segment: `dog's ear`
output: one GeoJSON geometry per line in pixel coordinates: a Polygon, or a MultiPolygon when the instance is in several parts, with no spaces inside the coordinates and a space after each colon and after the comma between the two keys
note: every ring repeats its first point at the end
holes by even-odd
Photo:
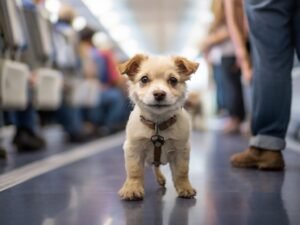
{"type": "Polygon", "coordinates": [[[132,78],[138,73],[140,65],[141,65],[142,61],[146,60],[148,57],[142,54],[138,54],[136,55],[127,61],[119,65],[119,70],[121,74],[127,74],[129,78],[132,78]]]}
{"type": "Polygon", "coordinates": [[[177,68],[177,71],[181,74],[187,77],[196,72],[197,68],[198,70],[199,63],[191,61],[183,57],[177,56],[175,57],[174,58],[174,62],[177,68]]]}

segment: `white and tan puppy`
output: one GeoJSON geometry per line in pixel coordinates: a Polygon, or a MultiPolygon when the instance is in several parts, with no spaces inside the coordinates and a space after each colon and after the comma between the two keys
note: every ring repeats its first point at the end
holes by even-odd
{"type": "Polygon", "coordinates": [[[154,166],[154,170],[157,181],[161,186],[165,186],[165,178],[159,168],[159,164],[165,164],[169,162],[172,174],[174,185],[178,193],[179,197],[190,198],[196,195],[195,189],[191,186],[188,175],[189,169],[190,143],[189,144],[190,128],[190,121],[187,112],[182,108],[185,100],[186,88],[185,83],[198,68],[198,64],[182,57],[166,57],[148,56],[139,54],[124,63],[120,65],[120,72],[127,75],[129,82],[129,91],[130,97],[135,105],[128,122],[126,129],[126,140],[124,144],[125,161],[127,176],[125,183],[119,192],[120,197],[125,200],[132,200],[143,199],[144,195],[144,168],[145,162],[152,164],[157,158],[151,138],[156,134],[164,139],[159,156],[159,163],[154,166]]]}

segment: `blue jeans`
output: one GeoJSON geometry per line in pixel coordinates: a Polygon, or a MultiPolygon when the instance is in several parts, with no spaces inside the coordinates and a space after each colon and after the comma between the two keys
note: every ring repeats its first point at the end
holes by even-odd
{"type": "Polygon", "coordinates": [[[227,90],[225,87],[225,80],[222,66],[220,65],[215,64],[214,66],[213,64],[213,74],[216,86],[216,93],[217,109],[218,111],[222,110],[227,109],[226,100],[226,96],[227,90]]]}
{"type": "Polygon", "coordinates": [[[225,80],[226,90],[227,91],[226,96],[226,103],[229,114],[231,118],[234,118],[240,120],[238,121],[243,121],[245,118],[245,109],[243,95],[243,89],[241,79],[241,70],[237,67],[236,58],[237,57],[231,56],[226,56],[222,57],[222,68],[225,80]]]}
{"type": "Polygon", "coordinates": [[[36,129],[37,119],[36,121],[37,116],[36,112],[32,104],[29,104],[25,110],[15,112],[15,124],[17,127],[18,128],[24,128],[33,131],[36,129]]]}
{"type": "Polygon", "coordinates": [[[291,73],[293,62],[294,51],[296,50],[299,58],[300,56],[300,1],[296,0],[246,0],[245,4],[250,30],[250,35],[253,57],[253,97],[252,130],[253,136],[250,141],[250,146],[274,150],[282,150],[286,147],[285,138],[290,117],[292,84],[291,77],[291,73]]]}
{"type": "Polygon", "coordinates": [[[104,91],[101,91],[100,98],[98,106],[93,109],[85,110],[85,118],[92,123],[112,128],[116,127],[126,122],[128,118],[130,110],[130,104],[127,97],[122,93],[122,91],[117,88],[110,88],[104,91]]]}
{"type": "Polygon", "coordinates": [[[56,112],[56,118],[59,124],[61,124],[65,132],[66,132],[69,134],[78,134],[82,133],[83,125],[83,121],[80,108],[71,106],[64,102],[56,112]]]}

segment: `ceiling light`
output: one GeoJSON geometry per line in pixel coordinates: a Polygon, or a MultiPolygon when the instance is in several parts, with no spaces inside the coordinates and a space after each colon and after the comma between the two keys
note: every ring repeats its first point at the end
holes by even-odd
{"type": "Polygon", "coordinates": [[[73,22],[72,25],[75,30],[78,31],[82,30],[87,24],[87,22],[85,18],[81,16],[77,17],[76,17],[73,22]]]}
{"type": "Polygon", "coordinates": [[[45,3],[45,7],[50,13],[57,14],[61,6],[61,2],[58,0],[47,0],[45,3]]]}

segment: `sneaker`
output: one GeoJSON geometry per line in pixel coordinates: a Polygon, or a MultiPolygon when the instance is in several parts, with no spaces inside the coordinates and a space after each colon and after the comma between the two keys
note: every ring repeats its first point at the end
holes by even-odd
{"type": "Polygon", "coordinates": [[[70,143],[78,144],[87,142],[87,141],[91,140],[91,135],[83,133],[71,133],[73,134],[68,134],[67,137],[67,141],[70,143]]]}
{"type": "Polygon", "coordinates": [[[231,164],[233,167],[244,168],[256,168],[262,170],[283,170],[284,168],[284,162],[281,151],[275,151],[253,147],[250,147],[244,151],[240,153],[234,154],[230,159],[231,164]]]}
{"type": "Polygon", "coordinates": [[[36,133],[28,129],[22,129],[22,128],[17,130],[16,134],[13,139],[12,143],[15,145],[19,152],[20,151],[35,151],[43,149],[46,147],[46,141],[40,136],[36,133]]]}
{"type": "Polygon", "coordinates": [[[230,118],[228,122],[225,125],[223,129],[223,133],[226,134],[239,134],[240,132],[240,127],[241,123],[239,119],[234,118],[230,118]]]}

